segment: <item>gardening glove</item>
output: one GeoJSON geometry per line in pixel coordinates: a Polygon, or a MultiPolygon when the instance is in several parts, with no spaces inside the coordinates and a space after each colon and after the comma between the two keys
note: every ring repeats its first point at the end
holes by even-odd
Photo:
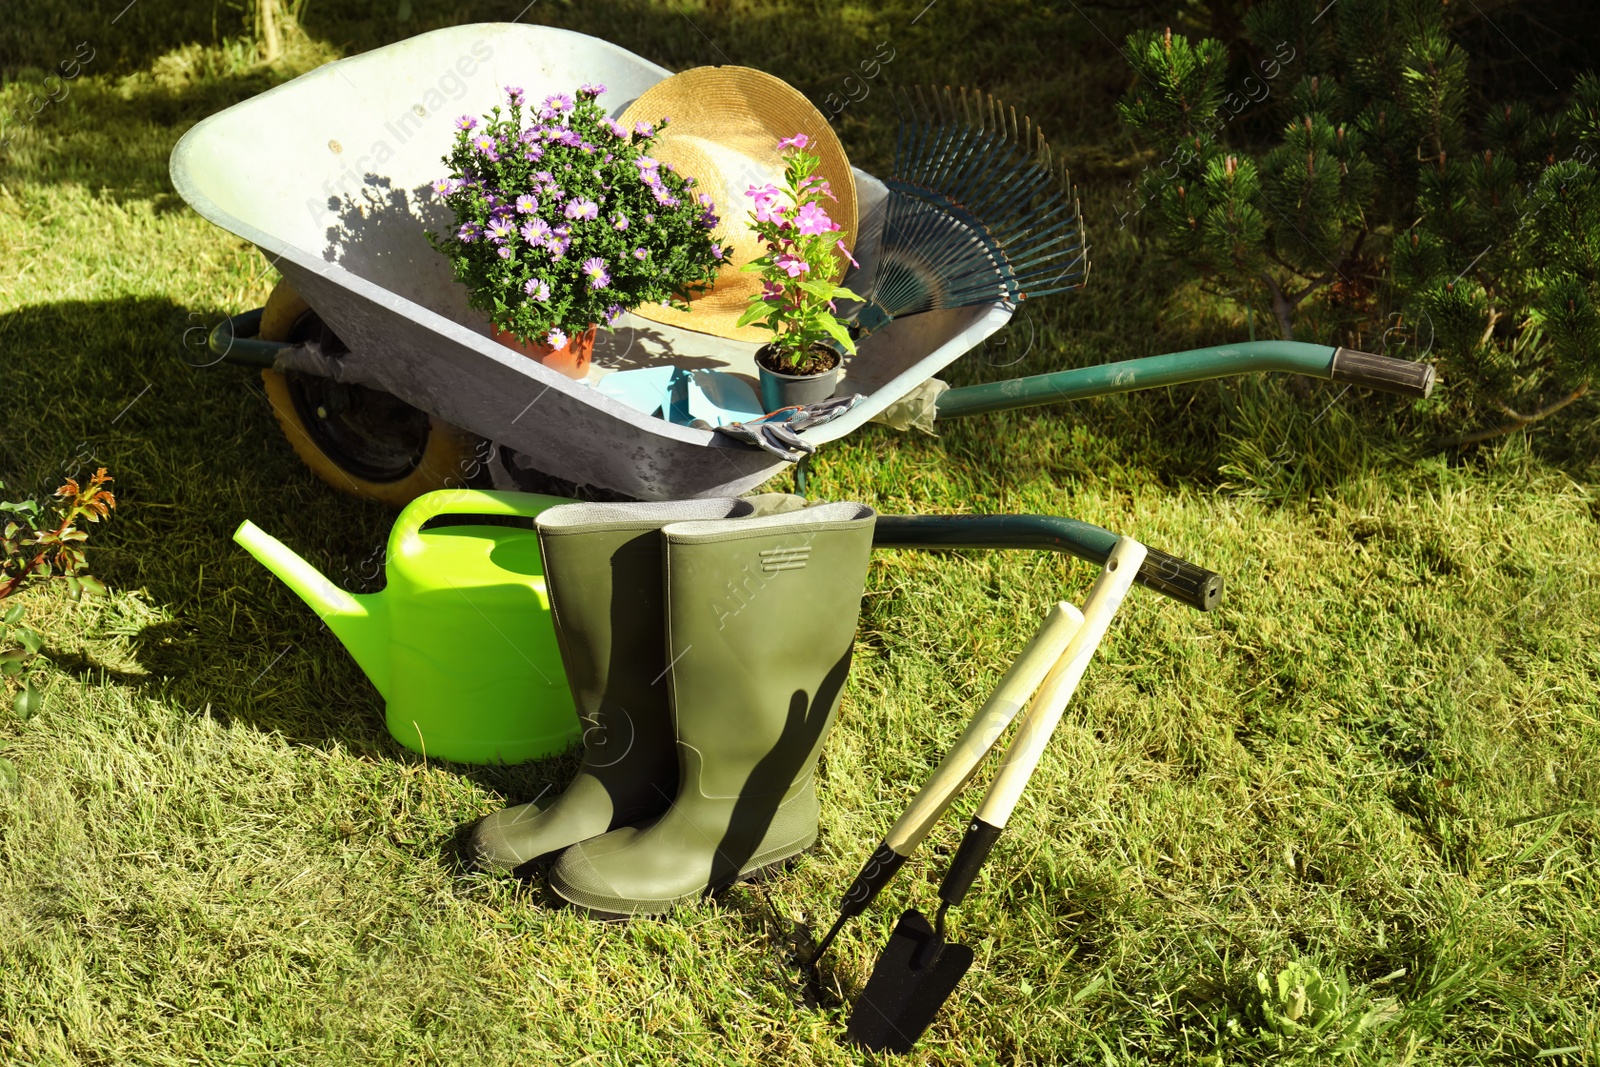
{"type": "Polygon", "coordinates": [[[733,423],[717,427],[717,431],[759,447],[788,462],[796,462],[816,451],[816,446],[797,436],[805,430],[830,421],[844,414],[866,398],[862,393],[845,397],[835,397],[813,405],[784,408],[766,415],[760,419],[733,423]]]}

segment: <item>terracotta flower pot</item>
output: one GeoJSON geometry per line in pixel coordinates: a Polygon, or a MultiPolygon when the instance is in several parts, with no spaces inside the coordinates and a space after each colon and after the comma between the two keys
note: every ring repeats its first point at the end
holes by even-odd
{"type": "Polygon", "coordinates": [[[575,379],[581,380],[586,377],[590,366],[597,329],[597,325],[591,325],[583,333],[570,337],[566,345],[556,348],[547,345],[521,341],[512,334],[501,330],[495,326],[491,327],[492,336],[499,343],[538,361],[547,367],[575,379]]]}
{"type": "Polygon", "coordinates": [[[776,363],[771,346],[764,346],[758,351],[756,359],[761,404],[767,413],[791,406],[808,406],[832,397],[836,389],[842,361],[833,349],[817,346],[813,351],[822,357],[832,357],[832,366],[819,372],[801,375],[776,370],[768,364],[776,363]]]}

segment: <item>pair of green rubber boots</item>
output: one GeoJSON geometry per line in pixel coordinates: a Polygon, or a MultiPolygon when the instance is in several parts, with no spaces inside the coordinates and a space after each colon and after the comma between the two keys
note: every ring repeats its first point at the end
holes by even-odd
{"type": "Polygon", "coordinates": [[[729,498],[659,503],[562,505],[536,518],[558,641],[583,728],[583,767],[564,793],[547,805],[524,804],[493,814],[475,827],[472,848],[479,866],[511,870],[553,860],[548,883],[562,898],[601,915],[657,915],[809,849],[817,835],[819,809],[812,775],[846,683],[876,514],[854,502],[803,507],[800,499],[774,495],[750,501],[729,498]]]}

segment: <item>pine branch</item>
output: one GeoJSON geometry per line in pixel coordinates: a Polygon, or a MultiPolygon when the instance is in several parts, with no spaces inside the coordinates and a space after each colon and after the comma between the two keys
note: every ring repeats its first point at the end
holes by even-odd
{"type": "Polygon", "coordinates": [[[1495,402],[1495,407],[1515,421],[1495,428],[1475,432],[1447,439],[1444,443],[1455,446],[1477,443],[1509,434],[1551,416],[1590,393],[1590,384],[1584,383],[1568,395],[1529,414],[1520,413],[1501,402],[1495,402]]]}

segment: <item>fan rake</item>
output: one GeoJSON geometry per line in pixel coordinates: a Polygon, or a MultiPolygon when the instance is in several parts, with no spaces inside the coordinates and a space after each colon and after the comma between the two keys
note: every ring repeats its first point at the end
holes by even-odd
{"type": "Polygon", "coordinates": [[[895,94],[900,118],[893,175],[884,182],[889,191],[875,270],[854,324],[858,335],[871,334],[901,315],[999,302],[1012,303],[1081,287],[1089,272],[1088,248],[1078,199],[1066,167],[1054,161],[1050,147],[1032,121],[987,94],[947,88],[895,94]]]}

